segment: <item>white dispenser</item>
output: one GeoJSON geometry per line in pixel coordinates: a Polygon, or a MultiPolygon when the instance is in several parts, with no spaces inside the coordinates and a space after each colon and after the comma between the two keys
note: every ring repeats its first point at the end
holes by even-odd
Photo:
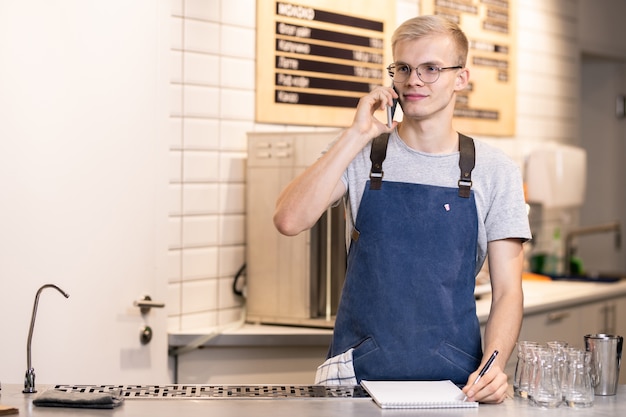
{"type": "Polygon", "coordinates": [[[578,147],[554,143],[546,143],[535,148],[527,157],[525,173],[527,189],[527,202],[541,204],[544,208],[559,207],[580,207],[584,200],[586,181],[586,151],[578,147]]]}

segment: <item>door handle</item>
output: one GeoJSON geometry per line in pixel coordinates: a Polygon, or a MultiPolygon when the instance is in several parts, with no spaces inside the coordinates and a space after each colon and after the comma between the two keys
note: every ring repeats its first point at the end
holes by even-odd
{"type": "Polygon", "coordinates": [[[571,314],[568,310],[563,312],[557,312],[549,313],[547,316],[547,320],[548,324],[552,324],[560,322],[568,318],[571,314]]]}
{"type": "Polygon", "coordinates": [[[163,303],[152,301],[151,297],[149,295],[145,295],[142,300],[137,300],[133,303],[135,307],[139,307],[142,314],[146,314],[150,312],[151,308],[161,308],[165,307],[165,304],[163,303]]]}

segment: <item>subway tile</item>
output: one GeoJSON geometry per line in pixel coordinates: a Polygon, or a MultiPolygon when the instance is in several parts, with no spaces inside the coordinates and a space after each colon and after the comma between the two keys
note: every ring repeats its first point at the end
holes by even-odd
{"type": "Polygon", "coordinates": [[[184,182],[204,182],[217,181],[219,177],[219,165],[220,161],[219,154],[213,151],[185,151],[183,156],[184,160],[184,182]]]}
{"type": "Polygon", "coordinates": [[[188,17],[203,20],[218,22],[220,14],[221,2],[218,0],[184,0],[185,16],[188,17]]]}
{"type": "Polygon", "coordinates": [[[182,277],[181,275],[182,251],[178,249],[173,250],[169,250],[168,253],[167,260],[168,282],[170,284],[179,283],[182,277]]]}
{"type": "Polygon", "coordinates": [[[183,188],[180,183],[170,183],[168,189],[168,214],[171,216],[178,216],[183,213],[182,200],[183,196],[182,192],[183,188]]]}
{"type": "Polygon", "coordinates": [[[234,277],[246,261],[245,256],[245,245],[235,245],[231,246],[225,246],[219,247],[219,270],[218,275],[221,277],[234,277]]]}
{"type": "Polygon", "coordinates": [[[541,95],[550,96],[554,98],[567,99],[575,99],[578,95],[577,89],[578,84],[568,79],[549,77],[539,77],[535,74],[530,74],[526,72],[517,73],[518,96],[525,95],[533,95],[541,91],[541,95]],[[527,88],[526,86],[532,86],[531,88],[527,88]]]}
{"type": "Polygon", "coordinates": [[[218,308],[222,311],[230,308],[241,307],[243,303],[242,297],[234,293],[233,289],[233,285],[234,277],[228,277],[219,279],[218,298],[218,308]]]}
{"type": "Polygon", "coordinates": [[[567,99],[560,100],[555,98],[535,95],[520,95],[517,102],[520,107],[530,110],[538,115],[536,116],[552,118],[565,118],[577,112],[577,105],[572,103],[572,101],[567,99]]]}
{"type": "Polygon", "coordinates": [[[288,131],[288,126],[286,125],[280,124],[260,123],[254,125],[254,129],[251,131],[258,132],[283,132],[288,131]]]}
{"type": "Polygon", "coordinates": [[[183,90],[181,85],[171,84],[170,89],[169,106],[170,116],[178,116],[182,115],[183,111],[183,90]]]}
{"type": "Polygon", "coordinates": [[[219,134],[220,130],[220,122],[218,119],[196,118],[187,118],[184,122],[184,149],[209,150],[218,150],[219,146],[220,138],[219,134]]]}
{"type": "Polygon", "coordinates": [[[169,178],[170,182],[180,182],[182,178],[182,163],[183,153],[178,150],[169,150],[169,178]]]}
{"type": "Polygon", "coordinates": [[[218,243],[219,224],[217,216],[205,216],[195,216],[182,218],[182,244],[184,248],[207,246],[216,246],[218,243]]]}
{"type": "Polygon", "coordinates": [[[208,86],[219,86],[220,72],[220,58],[216,55],[211,55],[203,53],[189,52],[184,52],[184,82],[190,84],[198,84],[208,86]]]}
{"type": "Polygon", "coordinates": [[[213,278],[217,278],[218,274],[218,247],[204,247],[202,248],[196,248],[184,249],[182,252],[182,262],[183,280],[187,281],[192,280],[213,278]]]}
{"type": "Polygon", "coordinates": [[[183,19],[179,17],[172,17],[170,21],[170,45],[171,49],[179,50],[183,49],[183,19]]]}
{"type": "Polygon", "coordinates": [[[187,51],[203,52],[212,54],[216,54],[220,53],[220,25],[213,23],[189,19],[185,19],[184,24],[184,49],[187,51]]]}
{"type": "Polygon", "coordinates": [[[183,104],[184,108],[184,115],[188,117],[202,117],[215,118],[219,117],[220,109],[221,108],[218,88],[193,85],[184,85],[184,92],[183,104]]]}
{"type": "Polygon", "coordinates": [[[176,84],[182,83],[183,79],[182,73],[183,65],[183,52],[176,50],[172,50],[169,55],[170,57],[169,61],[170,81],[172,83],[178,83],[176,84]]]}
{"type": "Polygon", "coordinates": [[[182,246],[181,235],[181,226],[182,228],[181,218],[177,217],[169,217],[168,220],[168,248],[173,249],[179,248],[182,246]]]}
{"type": "Polygon", "coordinates": [[[214,279],[205,279],[205,280],[182,282],[182,301],[181,308],[182,314],[205,312],[216,309],[218,305],[217,298],[218,290],[217,286],[218,280],[214,279]]]}
{"type": "Polygon", "coordinates": [[[168,316],[173,316],[181,314],[181,294],[182,284],[179,282],[175,283],[169,283],[167,287],[167,296],[166,305],[168,316]]]}
{"type": "Polygon", "coordinates": [[[176,150],[182,148],[183,140],[183,134],[182,130],[183,122],[180,117],[169,117],[169,143],[170,149],[176,150]]]}
{"type": "Polygon", "coordinates": [[[229,307],[224,307],[220,306],[218,318],[218,326],[229,326],[236,325],[238,322],[241,323],[246,319],[241,315],[243,315],[242,306],[240,302],[239,304],[235,304],[229,307]]]}
{"type": "Polygon", "coordinates": [[[235,307],[233,308],[225,308],[219,310],[218,321],[218,326],[230,326],[242,323],[245,318],[246,317],[242,317],[243,313],[241,307],[235,307]]]}
{"type": "Polygon", "coordinates": [[[223,55],[251,59],[255,59],[256,41],[256,33],[254,29],[222,25],[220,33],[221,42],[220,43],[220,51],[223,55]]]}
{"type": "Polygon", "coordinates": [[[247,133],[255,130],[255,126],[253,122],[249,121],[231,120],[220,120],[220,145],[219,149],[224,151],[247,152],[247,133]]]}
{"type": "Polygon", "coordinates": [[[170,11],[172,16],[183,16],[183,0],[169,0],[170,2],[170,11]]]}
{"type": "Polygon", "coordinates": [[[167,325],[167,331],[170,332],[177,332],[181,330],[181,315],[179,314],[174,315],[170,315],[168,310],[167,325]]]}
{"type": "Polygon", "coordinates": [[[247,153],[227,152],[221,152],[220,157],[220,174],[219,178],[221,182],[245,182],[245,173],[247,157],[247,153]]]}
{"type": "Polygon", "coordinates": [[[219,222],[220,228],[220,245],[229,245],[244,244],[245,240],[245,215],[222,215],[219,222]]]}
{"type": "Polygon", "coordinates": [[[220,64],[221,81],[220,86],[225,88],[229,88],[250,90],[254,90],[255,86],[255,61],[251,59],[240,58],[222,57],[220,64]]]}
{"type": "Polygon", "coordinates": [[[218,322],[218,311],[208,311],[210,312],[205,312],[190,314],[185,314],[181,316],[181,320],[180,329],[181,331],[198,329],[211,328],[216,326],[218,322]]]}
{"type": "Polygon", "coordinates": [[[183,215],[206,214],[216,214],[219,210],[220,197],[218,184],[184,184],[183,189],[183,215]]]}
{"type": "Polygon", "coordinates": [[[247,27],[248,28],[256,28],[256,2],[248,0],[221,0],[221,22],[224,24],[247,27]]]}
{"type": "Polygon", "coordinates": [[[221,183],[219,186],[219,212],[227,214],[241,214],[245,213],[245,187],[243,183],[221,183]]]}
{"type": "Polygon", "coordinates": [[[400,25],[401,23],[410,18],[419,15],[419,4],[414,0],[396,0],[396,26],[400,25]]]}
{"type": "Polygon", "coordinates": [[[253,90],[220,89],[220,104],[219,108],[221,119],[244,120],[254,120],[255,114],[255,94],[253,90]]]}

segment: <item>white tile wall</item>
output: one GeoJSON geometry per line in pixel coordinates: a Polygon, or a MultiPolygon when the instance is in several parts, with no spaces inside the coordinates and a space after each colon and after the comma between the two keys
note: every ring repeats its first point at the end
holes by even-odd
{"type": "Polygon", "coordinates": [[[231,291],[234,276],[244,262],[244,225],[245,217],[244,180],[246,132],[253,130],[255,74],[254,54],[255,10],[250,1],[216,0],[172,0],[170,74],[170,196],[169,200],[170,230],[168,324],[170,331],[214,326],[238,320],[241,313],[241,300],[231,291]]]}
{"type": "Polygon", "coordinates": [[[578,135],[578,117],[580,81],[579,70],[580,52],[578,42],[578,0],[517,0],[517,40],[518,44],[517,67],[518,80],[517,99],[517,138],[521,140],[536,141],[546,141],[551,140],[564,143],[571,143],[578,135]]]}
{"type": "MultiPolygon", "coordinates": [[[[299,126],[257,125],[254,121],[255,91],[255,48],[256,2],[252,0],[171,0],[171,113],[170,220],[170,256],[168,313],[170,330],[212,327],[240,319],[242,301],[232,293],[232,279],[245,260],[245,169],[246,133],[250,131],[304,130],[299,126]]],[[[517,27],[517,130],[514,139],[529,142],[554,141],[577,143],[578,131],[579,85],[578,0],[518,0],[514,15],[517,27]]],[[[396,0],[398,23],[419,13],[419,0],[396,0]]],[[[544,219],[549,229],[564,216],[549,213],[544,219]]]]}

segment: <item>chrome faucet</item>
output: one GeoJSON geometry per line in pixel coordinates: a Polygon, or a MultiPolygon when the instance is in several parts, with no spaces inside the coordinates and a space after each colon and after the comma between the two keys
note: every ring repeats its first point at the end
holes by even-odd
{"type": "Polygon", "coordinates": [[[575,249],[572,244],[574,237],[578,236],[610,232],[615,232],[615,248],[620,250],[621,244],[621,223],[618,221],[594,226],[588,226],[570,230],[567,234],[565,240],[565,245],[564,270],[566,274],[571,274],[571,260],[575,253],[575,249]]]}
{"type": "Polygon", "coordinates": [[[24,388],[23,393],[36,393],[35,384],[35,373],[31,363],[31,348],[32,338],[40,293],[46,288],[53,288],[59,291],[65,298],[69,298],[69,295],[57,286],[52,284],[46,284],[39,288],[36,294],[31,320],[27,344],[27,370],[25,376],[24,388]]]}

